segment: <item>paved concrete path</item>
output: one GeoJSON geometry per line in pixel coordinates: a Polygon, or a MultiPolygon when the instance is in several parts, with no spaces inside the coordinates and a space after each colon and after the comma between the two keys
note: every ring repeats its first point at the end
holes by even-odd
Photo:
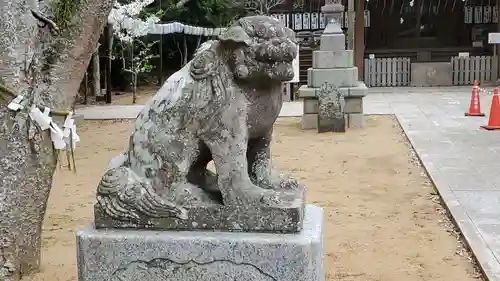
{"type": "MultiPolygon", "coordinates": [[[[100,106],[95,106],[78,109],[76,111],[77,114],[82,115],[84,119],[89,120],[97,120],[120,119],[135,119],[143,107],[142,105],[102,105],[100,106]]],[[[302,102],[289,102],[285,103],[280,113],[280,117],[287,117],[302,116],[302,102]]]]}
{"type": "Polygon", "coordinates": [[[470,88],[452,91],[442,91],[435,89],[427,93],[420,93],[415,89],[402,90],[398,93],[374,94],[367,99],[366,108],[367,113],[391,113],[395,114],[437,188],[439,193],[472,250],[489,281],[500,281],[500,137],[500,131],[481,131],[478,126],[487,124],[491,100],[491,96],[482,95],[482,110],[487,117],[465,117],[464,112],[468,109],[470,98],[470,88]]]}
{"type": "MultiPolygon", "coordinates": [[[[437,188],[441,196],[478,260],[489,281],[500,281],[500,135],[500,131],[481,131],[478,126],[487,124],[487,117],[463,117],[468,107],[471,87],[455,87],[453,88],[397,88],[373,89],[364,101],[365,114],[395,114],[437,188]]],[[[87,119],[135,118],[141,106],[114,106],[106,109],[102,106],[77,110],[87,119]]],[[[285,103],[280,116],[302,116],[302,106],[300,102],[285,103]]],[[[492,96],[483,95],[481,100],[483,112],[488,116],[492,96]]]]}
{"type": "MultiPolygon", "coordinates": [[[[437,88],[410,88],[383,87],[379,88],[371,88],[369,94],[364,102],[365,110],[369,114],[393,114],[388,103],[389,100],[383,99],[384,95],[396,95],[400,93],[413,93],[424,94],[435,93],[437,88]]],[[[129,119],[135,119],[143,106],[141,105],[101,105],[97,106],[92,106],[76,110],[77,114],[83,115],[85,120],[129,119]]],[[[302,115],[303,111],[301,102],[285,102],[279,117],[297,117],[302,115]]],[[[470,92],[471,87],[467,86],[468,87],[440,87],[438,91],[447,93],[459,91],[462,92],[470,92]]]]}

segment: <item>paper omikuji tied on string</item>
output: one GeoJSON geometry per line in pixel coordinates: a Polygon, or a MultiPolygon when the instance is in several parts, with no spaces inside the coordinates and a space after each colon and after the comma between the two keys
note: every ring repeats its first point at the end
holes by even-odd
{"type": "Polygon", "coordinates": [[[68,147],[70,147],[71,142],[73,146],[72,149],[75,149],[76,145],[76,143],[80,141],[80,139],[76,131],[76,126],[74,123],[73,114],[70,112],[67,117],[65,121],[63,126],[64,128],[63,132],[63,136],[65,140],[68,145],[68,147]]]}
{"type": "Polygon", "coordinates": [[[51,139],[53,143],[55,149],[63,149],[67,146],[63,139],[63,133],[61,129],[57,125],[57,124],[52,121],[52,117],[50,117],[50,108],[45,107],[42,113],[39,108],[35,106],[33,106],[30,111],[29,115],[31,119],[35,121],[39,126],[42,131],[50,129],[51,139]]]}
{"type": "MultiPolygon", "coordinates": [[[[43,131],[50,129],[50,135],[55,149],[60,150],[67,148],[71,149],[75,149],[76,143],[81,140],[76,132],[76,125],[74,124],[73,113],[71,112],[67,115],[63,125],[64,129],[63,131],[52,119],[50,115],[51,110],[47,107],[44,107],[43,113],[38,107],[33,105],[28,113],[30,117],[40,128],[43,131]]],[[[18,95],[8,104],[8,108],[14,111],[18,111],[24,107],[23,102],[23,95],[18,95]]]]}
{"type": "Polygon", "coordinates": [[[51,132],[51,138],[53,142],[54,146],[55,149],[60,150],[65,149],[66,147],[66,143],[64,140],[64,135],[62,130],[54,123],[52,123],[50,128],[51,132]]]}
{"type": "Polygon", "coordinates": [[[44,112],[41,112],[39,108],[35,106],[32,106],[32,107],[29,114],[30,118],[37,123],[42,131],[45,130],[49,129],[51,127],[52,119],[49,114],[50,114],[50,109],[46,107],[44,108],[44,112]]]}
{"type": "Polygon", "coordinates": [[[23,99],[23,96],[21,95],[19,95],[13,99],[7,106],[10,110],[17,111],[23,108],[23,105],[21,104],[23,99]]]}

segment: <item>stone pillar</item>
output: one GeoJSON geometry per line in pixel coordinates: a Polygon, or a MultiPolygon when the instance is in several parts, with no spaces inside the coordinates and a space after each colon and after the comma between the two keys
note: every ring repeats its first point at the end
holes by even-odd
{"type": "Polygon", "coordinates": [[[302,86],[299,90],[299,97],[304,98],[304,113],[302,119],[302,129],[316,129],[318,126],[318,97],[317,93],[322,84],[326,82],[335,86],[343,93],[345,101],[344,111],[346,119],[346,128],[364,127],[364,121],[362,99],[367,94],[367,86],[362,82],[358,81],[358,69],[354,65],[354,54],[352,50],[346,50],[346,40],[340,25],[341,16],[344,9],[340,0],[326,0],[326,4],[321,9],[325,16],[327,25],[320,39],[320,49],[313,52],[313,67],[308,69],[308,78],[307,85],[302,86]]]}

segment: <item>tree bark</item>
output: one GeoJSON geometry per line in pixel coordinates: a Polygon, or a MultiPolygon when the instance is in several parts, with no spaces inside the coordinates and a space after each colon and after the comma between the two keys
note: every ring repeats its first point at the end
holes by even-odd
{"type": "Polygon", "coordinates": [[[54,110],[69,110],[72,104],[92,54],[96,48],[99,35],[106,21],[112,5],[113,0],[93,0],[67,1],[75,8],[67,27],[60,26],[59,32],[53,35],[48,32],[49,25],[44,25],[32,15],[31,10],[40,11],[39,6],[45,4],[47,8],[52,8],[52,3],[47,1],[29,0],[0,0],[0,80],[0,84],[23,96],[29,103],[24,110],[16,113],[5,107],[12,100],[4,93],[0,92],[0,157],[0,280],[5,281],[19,280],[23,275],[39,269],[40,262],[41,232],[53,175],[57,164],[48,131],[41,132],[38,126],[30,120],[27,113],[29,105],[46,106],[54,110]]]}
{"type": "Polygon", "coordinates": [[[105,42],[107,61],[105,78],[106,84],[106,95],[105,97],[106,103],[110,104],[112,102],[112,98],[111,87],[112,89],[111,81],[112,61],[113,39],[113,27],[109,22],[106,26],[105,40],[107,41],[105,42]]]}
{"type": "Polygon", "coordinates": [[[358,69],[358,79],[364,81],[364,66],[365,44],[365,35],[364,14],[365,4],[364,0],[354,0],[358,3],[355,4],[355,11],[354,34],[354,55],[355,65],[358,69]]]}
{"type": "Polygon", "coordinates": [[[100,61],[98,48],[92,55],[92,89],[94,96],[99,96],[101,95],[100,76],[100,61]]]}
{"type": "Polygon", "coordinates": [[[183,53],[184,53],[183,57],[183,61],[182,66],[186,65],[188,61],[188,49],[186,36],[188,35],[184,34],[183,35],[183,53]]]}

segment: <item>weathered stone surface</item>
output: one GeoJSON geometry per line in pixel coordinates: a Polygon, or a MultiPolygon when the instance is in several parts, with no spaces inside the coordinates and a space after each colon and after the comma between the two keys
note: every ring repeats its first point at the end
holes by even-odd
{"type": "Polygon", "coordinates": [[[316,92],[317,88],[308,87],[307,85],[301,85],[298,91],[298,97],[301,98],[316,98],[316,92]]]}
{"type": "Polygon", "coordinates": [[[344,35],[342,34],[324,34],[321,36],[320,43],[320,50],[323,51],[336,51],[345,50],[346,48],[346,40],[344,35]]]}
{"type": "Polygon", "coordinates": [[[118,220],[103,212],[100,207],[95,207],[95,226],[98,228],[139,228],[165,230],[188,230],[195,229],[216,230],[239,231],[264,232],[278,232],[289,233],[298,232],[302,229],[305,201],[305,191],[303,188],[301,196],[295,197],[294,195],[295,202],[284,208],[275,208],[260,206],[236,205],[221,205],[192,207],[187,209],[187,219],[182,219],[175,217],[155,217],[143,216],[138,220],[134,221],[124,220],[118,220]]]}
{"type": "Polygon", "coordinates": [[[350,128],[364,128],[365,124],[365,119],[364,114],[360,113],[347,113],[346,112],[345,117],[347,121],[347,127],[350,128]]]}
{"type": "Polygon", "coordinates": [[[340,117],[322,116],[324,115],[319,114],[317,129],[318,133],[331,132],[345,132],[346,130],[346,120],[344,116],[340,117]]]}
{"type": "Polygon", "coordinates": [[[302,218],[301,213],[305,190],[295,180],[280,174],[272,168],[270,147],[273,125],[282,107],[281,84],[294,78],[292,61],[296,56],[297,48],[294,32],[273,18],[264,16],[254,16],[240,19],[216,40],[208,41],[201,45],[190,62],[168,79],[160,90],[138,115],[127,151],[112,160],[97,189],[97,203],[95,207],[96,227],[148,228],[167,229],[175,228],[190,229],[222,228],[232,230],[262,231],[262,227],[269,231],[299,231],[302,218]],[[213,160],[218,174],[207,170],[207,164],[213,160]],[[230,212],[244,212],[248,213],[235,215],[230,212]]]}
{"type": "Polygon", "coordinates": [[[345,102],[344,113],[363,113],[363,101],[362,97],[345,97],[345,102]]]}
{"type": "Polygon", "coordinates": [[[317,129],[318,125],[318,114],[316,113],[312,114],[303,114],[303,115],[301,119],[301,127],[303,130],[316,129],[317,129]]]}
{"type": "Polygon", "coordinates": [[[348,68],[342,68],[322,69],[318,69],[308,68],[308,86],[310,87],[319,88],[325,81],[338,87],[352,87],[357,85],[358,77],[358,71],[357,67],[350,67],[348,68]]]}
{"type": "Polygon", "coordinates": [[[191,231],[162,231],[97,229],[92,226],[77,232],[78,275],[79,281],[223,281],[324,281],[323,254],[323,210],[317,206],[307,205],[305,211],[304,228],[301,232],[293,234],[245,233],[191,231]]]}
{"type": "Polygon", "coordinates": [[[344,88],[339,88],[339,90],[343,93],[345,97],[363,97],[367,95],[368,91],[368,89],[365,83],[361,81],[357,81],[354,87],[344,88]]]}
{"type": "MultiPolygon", "coordinates": [[[[357,86],[351,87],[339,87],[338,89],[346,98],[351,97],[363,97],[367,95],[368,89],[364,82],[358,81],[357,80],[356,85],[357,86]]],[[[316,93],[319,89],[320,88],[315,88],[309,87],[306,85],[302,85],[299,89],[299,97],[303,98],[312,97],[317,97],[316,93]]]]}
{"type": "Polygon", "coordinates": [[[321,87],[318,93],[318,99],[319,103],[318,110],[318,123],[317,127],[318,133],[329,132],[329,131],[336,132],[345,132],[345,128],[346,124],[345,120],[344,113],[345,102],[343,94],[333,85],[325,82],[321,87]]]}
{"type": "Polygon", "coordinates": [[[314,113],[318,113],[319,101],[316,99],[318,98],[305,98],[303,101],[303,113],[305,114],[314,113]]]}
{"type": "Polygon", "coordinates": [[[313,51],[313,62],[312,67],[315,69],[342,68],[352,67],[354,63],[354,55],[352,50],[343,50],[339,51],[313,51]]]}

